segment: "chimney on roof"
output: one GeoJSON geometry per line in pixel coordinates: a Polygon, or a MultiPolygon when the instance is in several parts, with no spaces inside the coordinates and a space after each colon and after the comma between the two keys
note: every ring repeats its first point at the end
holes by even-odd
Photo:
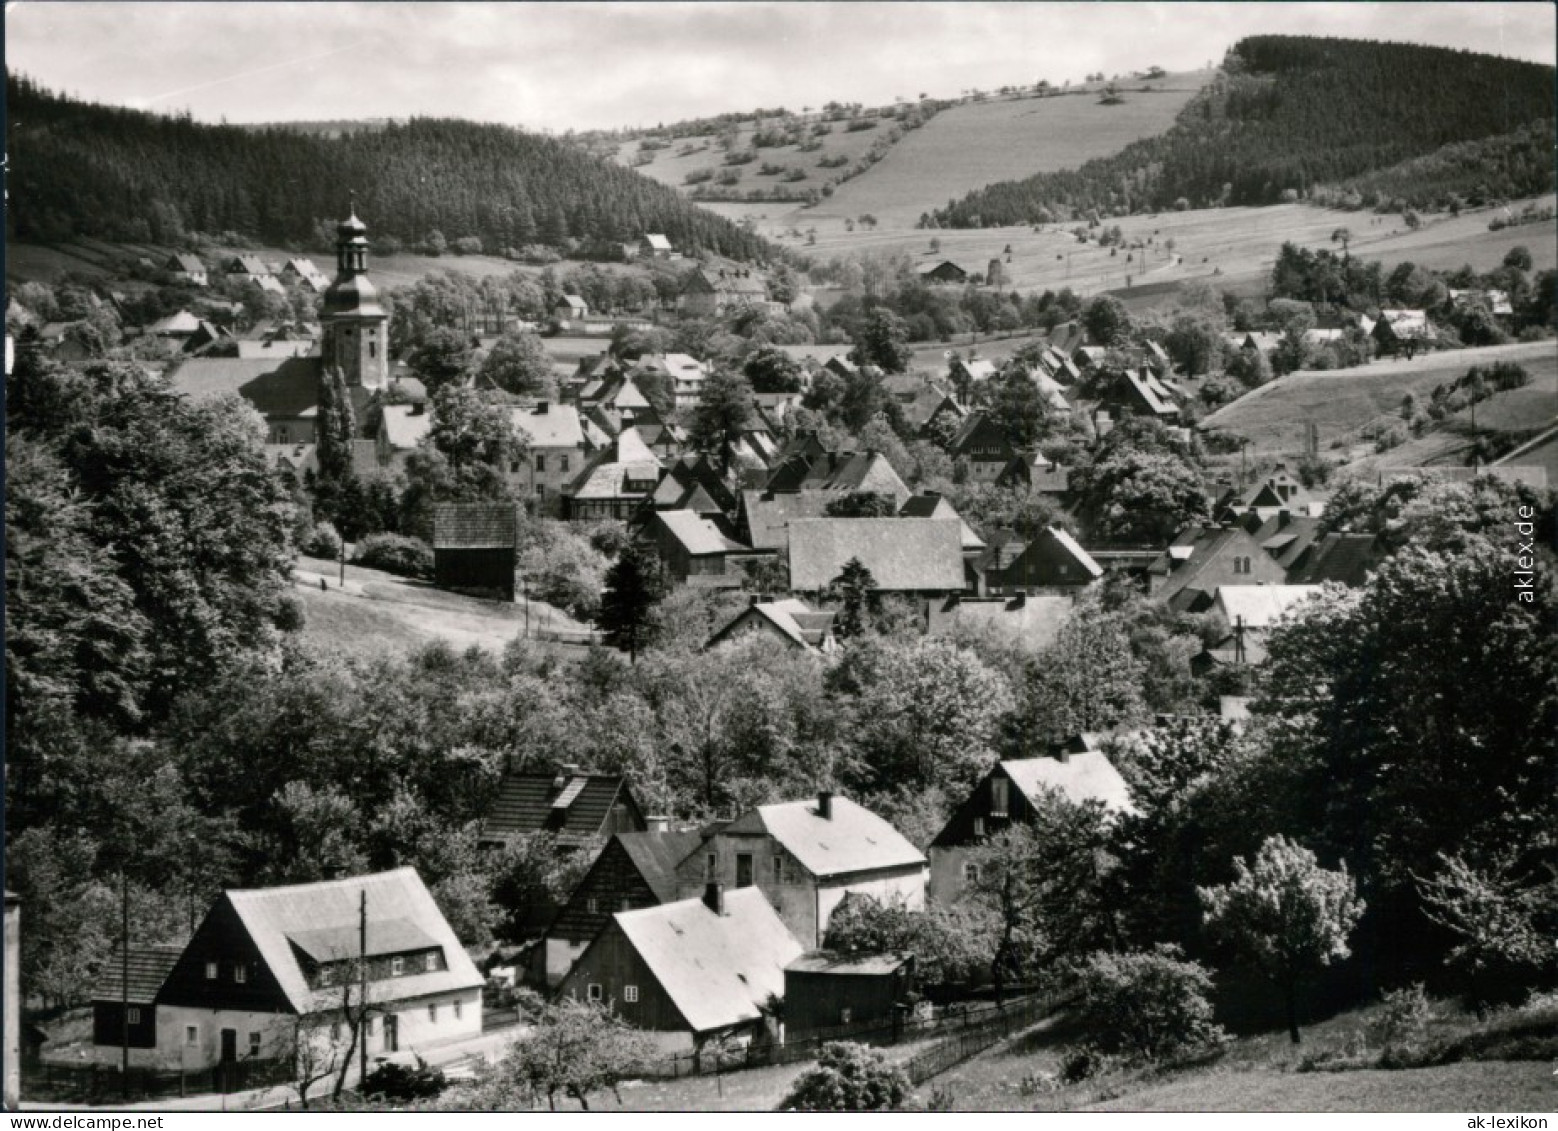
{"type": "Polygon", "coordinates": [[[748,607],[754,607],[761,603],[762,599],[761,594],[753,594],[749,596],[748,607]]]}
{"type": "Polygon", "coordinates": [[[650,815],[645,817],[647,831],[654,833],[664,833],[669,832],[670,818],[666,815],[650,815]]]}
{"type": "Polygon", "coordinates": [[[549,401],[541,400],[535,406],[532,412],[536,415],[544,415],[548,413],[549,409],[549,401]]]}
{"type": "Polygon", "coordinates": [[[823,819],[831,820],[833,813],[833,799],[834,795],[831,790],[821,790],[818,794],[818,813],[823,819]]]}
{"type": "Polygon", "coordinates": [[[704,904],[714,913],[721,916],[725,915],[724,896],[724,884],[715,881],[711,881],[706,884],[703,900],[704,904]]]}
{"type": "Polygon", "coordinates": [[[1069,764],[1070,752],[1069,741],[1057,745],[1054,750],[1054,757],[1062,764],[1069,764]]]}

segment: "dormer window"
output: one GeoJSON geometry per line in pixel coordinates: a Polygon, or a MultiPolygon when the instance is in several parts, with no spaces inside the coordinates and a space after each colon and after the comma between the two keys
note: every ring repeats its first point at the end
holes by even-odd
{"type": "Polygon", "coordinates": [[[438,969],[438,954],[430,952],[425,956],[424,965],[425,972],[436,972],[438,969]]]}
{"type": "Polygon", "coordinates": [[[322,986],[328,986],[333,984],[335,980],[335,970],[333,966],[324,965],[320,967],[318,973],[318,983],[322,986]]]}
{"type": "Polygon", "coordinates": [[[392,976],[398,976],[404,973],[404,958],[398,956],[391,959],[390,966],[390,972],[392,976]]]}

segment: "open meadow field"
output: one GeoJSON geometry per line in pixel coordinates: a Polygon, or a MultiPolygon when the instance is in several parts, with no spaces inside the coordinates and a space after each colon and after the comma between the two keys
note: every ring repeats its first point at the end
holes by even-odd
{"type": "MultiPolygon", "coordinates": [[[[1552,224],[1531,224],[1489,232],[1490,209],[1424,218],[1419,230],[1410,230],[1399,217],[1286,204],[1266,207],[1192,210],[1112,219],[1121,229],[1126,243],[1152,241],[1137,252],[1078,243],[1069,225],[972,229],[846,231],[841,223],[818,220],[815,246],[788,236],[779,242],[822,261],[835,257],[907,256],[917,265],[949,259],[971,272],[984,272],[990,260],[1001,258],[1008,285],[1024,292],[1069,287],[1082,295],[1130,287],[1160,302],[1171,302],[1175,284],[1200,278],[1228,291],[1262,287],[1284,241],[1310,248],[1336,248],[1330,237],[1341,226],[1353,232],[1352,256],[1385,263],[1387,268],[1405,260],[1448,269],[1469,263],[1477,272],[1497,268],[1510,248],[1521,244],[1531,251],[1534,272],[1558,266],[1558,241],[1552,224]]],[[[1536,199],[1537,205],[1554,205],[1554,196],[1536,199]]]]}
{"type": "Polygon", "coordinates": [[[1552,426],[1558,419],[1558,373],[1545,372],[1523,388],[1496,393],[1475,407],[1450,416],[1436,429],[1380,454],[1370,454],[1350,464],[1349,470],[1364,472],[1376,469],[1441,465],[1468,467],[1472,450],[1479,439],[1494,437],[1506,438],[1517,444],[1552,426]]]}
{"type": "MultiPolygon", "coordinates": [[[[1409,392],[1425,404],[1434,386],[1460,378],[1471,367],[1509,360],[1523,365],[1533,376],[1531,389],[1550,391],[1558,380],[1558,342],[1545,341],[1431,353],[1409,360],[1378,360],[1360,368],[1322,372],[1298,371],[1261,386],[1202,420],[1201,429],[1229,433],[1249,440],[1251,456],[1299,453],[1303,448],[1305,426],[1311,421],[1317,424],[1322,454],[1338,439],[1350,444],[1360,428],[1378,415],[1398,412],[1402,398],[1409,392]]],[[[1545,412],[1540,411],[1541,392],[1532,395],[1532,427],[1558,413],[1558,405],[1549,392],[1545,412]]]]}

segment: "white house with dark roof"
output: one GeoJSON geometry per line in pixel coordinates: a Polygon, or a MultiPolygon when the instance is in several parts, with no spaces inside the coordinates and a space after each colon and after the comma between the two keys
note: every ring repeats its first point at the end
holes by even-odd
{"type": "Polygon", "coordinates": [[[678,885],[684,895],[700,891],[711,882],[736,891],[755,886],[764,894],[794,936],[810,950],[821,946],[831,914],[845,896],[855,891],[883,902],[901,898],[911,910],[924,906],[927,878],[927,858],[884,819],[855,802],[826,790],[813,799],[757,806],[721,828],[678,866],[678,885]]]}
{"type": "Polygon", "coordinates": [[[930,846],[930,894],[935,901],[949,903],[958,899],[975,877],[970,853],[981,841],[1012,825],[1036,821],[1045,795],[1053,794],[1072,804],[1098,803],[1114,814],[1134,813],[1128,785],[1098,745],[1095,736],[1081,735],[1052,749],[1050,756],[999,761],[964,799],[930,846]]]}
{"type": "Polygon", "coordinates": [[[273,1059],[282,1054],[298,1020],[313,1022],[311,1039],[343,1055],[342,1005],[349,986],[355,1008],[364,979],[371,1013],[366,1035],[368,1054],[425,1049],[481,1034],[481,977],[415,870],[405,867],[386,872],[317,883],[225,892],[208,912],[154,994],[155,1040],[143,1059],[165,1069],[201,1070],[243,1059],[273,1059]]]}
{"type": "Polygon", "coordinates": [[[769,1024],[764,1012],[771,998],[783,998],[786,966],[805,950],[757,887],[727,892],[720,884],[703,885],[701,895],[651,907],[617,912],[574,964],[557,989],[557,996],[610,1003],[615,1012],[635,1027],[646,1031],[662,1053],[673,1054],[697,1050],[713,1039],[750,1040],[769,1024]]]}

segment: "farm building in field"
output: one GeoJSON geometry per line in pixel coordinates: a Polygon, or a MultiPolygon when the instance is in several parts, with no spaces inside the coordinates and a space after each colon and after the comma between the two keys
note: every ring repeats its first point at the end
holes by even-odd
{"type": "Polygon", "coordinates": [[[954,903],[977,878],[977,864],[970,859],[971,851],[986,839],[1015,824],[1034,822],[1046,794],[1053,793],[1074,804],[1098,802],[1114,813],[1134,812],[1127,784],[1090,735],[1080,735],[1052,749],[1051,756],[999,761],[968,795],[930,845],[930,895],[937,902],[954,903]]]}
{"type": "Polygon", "coordinates": [[[793,934],[809,947],[820,947],[833,911],[850,892],[866,893],[881,901],[900,898],[913,910],[924,906],[926,875],[926,858],[888,822],[857,803],[824,790],[809,800],[757,806],[720,828],[678,866],[679,890],[686,896],[713,882],[738,891],[756,886],[793,934]]]}
{"type": "Polygon", "coordinates": [[[674,249],[669,238],[662,234],[651,233],[643,236],[639,242],[637,250],[639,255],[646,258],[653,258],[668,259],[673,255],[674,249]]]}
{"type": "Polygon", "coordinates": [[[510,601],[514,599],[519,521],[515,505],[511,503],[472,503],[468,504],[440,504],[435,507],[433,539],[435,582],[441,589],[495,591],[510,601]]]}
{"type": "MultiPolygon", "coordinates": [[[[311,884],[224,892],[174,959],[162,948],[131,950],[132,1063],[164,1070],[202,1071],[238,1062],[281,1059],[296,1036],[313,1044],[322,1056],[344,1056],[348,1038],[342,1008],[348,993],[355,1008],[364,982],[371,1011],[364,1038],[369,1055],[425,1049],[480,1035],[482,979],[413,868],[311,884]]],[[[99,1061],[117,1062],[120,1053],[116,994],[123,993],[122,974],[107,971],[95,997],[95,1049],[99,1061]]]]}
{"type": "Polygon", "coordinates": [[[968,272],[952,261],[943,259],[931,263],[923,264],[916,268],[916,273],[920,279],[928,283],[962,284],[968,281],[968,272]]]}
{"type": "Polygon", "coordinates": [[[764,1009],[785,991],[785,967],[804,951],[759,888],[727,892],[719,883],[709,883],[701,896],[635,910],[617,912],[574,964],[558,988],[557,996],[609,1003],[628,1023],[649,1033],[662,1053],[694,1052],[713,1040],[751,1041],[776,1038],[764,1009]]]}
{"type": "Polygon", "coordinates": [[[903,953],[859,955],[814,949],[791,962],[785,969],[785,1033],[787,1044],[816,1033],[845,1026],[881,1027],[881,1043],[889,1043],[895,1027],[908,1017],[911,1008],[907,999],[914,988],[914,955],[903,953]]]}

